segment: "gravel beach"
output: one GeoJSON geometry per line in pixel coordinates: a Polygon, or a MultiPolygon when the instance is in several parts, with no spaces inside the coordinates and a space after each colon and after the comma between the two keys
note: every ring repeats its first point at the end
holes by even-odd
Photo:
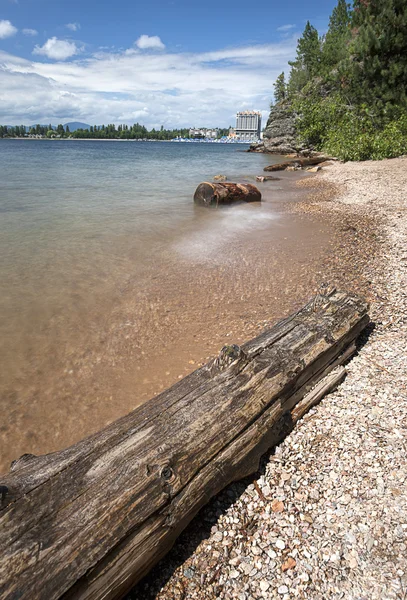
{"type": "Polygon", "coordinates": [[[129,594],[128,599],[186,599],[287,600],[292,598],[376,600],[407,598],[407,306],[407,157],[379,162],[334,164],[325,168],[313,178],[302,180],[299,185],[310,189],[308,199],[291,207],[297,213],[318,213],[344,230],[344,243],[327,259],[320,281],[363,293],[371,303],[372,326],[361,341],[358,353],[347,365],[348,374],[343,384],[307,414],[285,441],[263,460],[259,471],[253,478],[231,485],[202,510],[178,541],[169,555],[129,594]]]}

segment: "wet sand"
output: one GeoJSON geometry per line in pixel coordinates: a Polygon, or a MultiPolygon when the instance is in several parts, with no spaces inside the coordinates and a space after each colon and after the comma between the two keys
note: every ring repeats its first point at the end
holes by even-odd
{"type": "Polygon", "coordinates": [[[369,294],[369,281],[360,279],[358,264],[369,257],[368,247],[374,236],[374,223],[366,223],[356,229],[341,217],[328,219],[304,200],[314,185],[312,194],[324,193],[328,202],[330,190],[319,191],[313,175],[300,175],[304,182],[297,186],[298,174],[282,174],[282,181],[259,184],[263,193],[261,216],[256,204],[219,210],[219,226],[213,226],[213,218],[208,219],[208,227],[202,226],[200,236],[191,231],[182,231],[158,253],[145,259],[134,274],[130,273],[109,301],[101,297],[94,321],[78,320],[72,337],[66,338],[63,318],[51,320],[45,333],[48,342],[45,348],[26,347],[28,370],[13,374],[13,386],[6,375],[1,392],[0,471],[7,470],[11,461],[26,453],[42,454],[63,448],[96,431],[160,392],[215,355],[224,344],[246,341],[302,305],[325,281],[369,294]],[[260,228],[256,221],[259,217],[264,221],[260,228]]]}

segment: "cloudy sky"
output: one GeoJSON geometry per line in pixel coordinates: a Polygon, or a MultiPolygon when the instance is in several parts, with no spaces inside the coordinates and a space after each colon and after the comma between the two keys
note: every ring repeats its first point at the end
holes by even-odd
{"type": "Polygon", "coordinates": [[[236,111],[244,109],[260,110],[267,116],[275,78],[295,55],[296,41],[308,19],[322,32],[326,29],[329,16],[337,0],[289,0],[259,0],[255,3],[226,0],[115,0],[0,0],[0,124],[63,123],[74,120],[92,124],[141,122],[148,127],[164,125],[169,128],[183,126],[228,126],[234,123],[236,111]]]}

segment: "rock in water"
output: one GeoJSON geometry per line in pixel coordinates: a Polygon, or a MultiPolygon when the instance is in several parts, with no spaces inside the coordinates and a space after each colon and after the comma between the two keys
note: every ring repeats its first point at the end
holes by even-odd
{"type": "Polygon", "coordinates": [[[221,204],[229,204],[239,202],[261,202],[261,193],[256,186],[249,184],[243,184],[227,182],[219,183],[202,182],[197,188],[194,195],[194,202],[201,205],[208,206],[217,206],[221,204]]]}

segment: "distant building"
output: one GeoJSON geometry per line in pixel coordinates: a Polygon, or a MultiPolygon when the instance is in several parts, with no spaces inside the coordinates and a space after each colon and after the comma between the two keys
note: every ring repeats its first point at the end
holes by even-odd
{"type": "Polygon", "coordinates": [[[216,128],[191,128],[189,131],[189,136],[190,138],[199,139],[216,139],[218,136],[219,130],[216,128]]]}
{"type": "Polygon", "coordinates": [[[237,113],[236,122],[236,137],[242,140],[253,141],[260,139],[261,133],[261,113],[256,111],[243,111],[237,113]]]}

